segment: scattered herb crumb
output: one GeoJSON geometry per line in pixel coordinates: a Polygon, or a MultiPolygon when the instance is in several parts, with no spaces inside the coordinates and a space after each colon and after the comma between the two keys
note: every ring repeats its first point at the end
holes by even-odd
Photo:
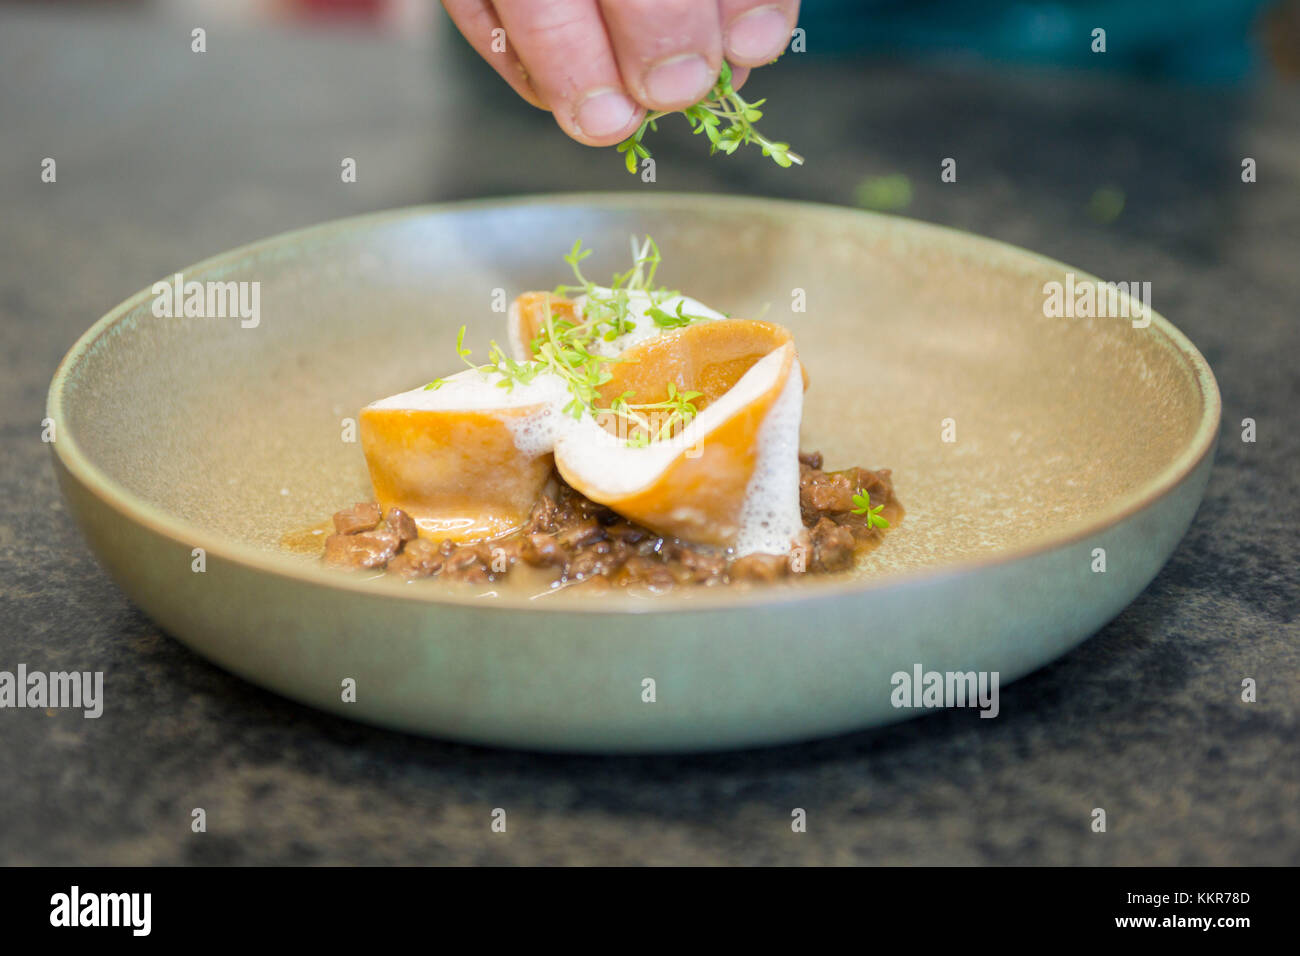
{"type": "Polygon", "coordinates": [[[900,173],[879,176],[873,176],[863,179],[855,189],[855,201],[858,206],[872,211],[894,211],[904,209],[911,204],[913,197],[913,189],[909,177],[900,173]]]}
{"type": "Polygon", "coordinates": [[[854,514],[866,517],[870,527],[877,528],[889,528],[889,521],[880,514],[885,504],[871,506],[869,493],[860,489],[851,497],[855,507],[850,511],[854,514]]]}
{"type": "Polygon", "coordinates": [[[1126,197],[1124,190],[1116,186],[1108,185],[1097,188],[1090,198],[1086,207],[1087,215],[1095,222],[1102,225],[1107,225],[1116,221],[1124,209],[1126,197]]]}

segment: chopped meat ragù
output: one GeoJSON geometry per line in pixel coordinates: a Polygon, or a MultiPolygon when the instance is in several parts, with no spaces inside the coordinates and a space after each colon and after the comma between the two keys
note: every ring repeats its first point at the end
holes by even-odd
{"type": "Polygon", "coordinates": [[[433,578],[470,583],[488,583],[507,579],[512,569],[522,565],[549,575],[552,585],[637,586],[661,591],[677,586],[712,586],[740,582],[774,582],[798,573],[834,573],[853,568],[860,554],[879,542],[885,530],[858,508],[853,496],[867,494],[873,507],[881,505],[890,525],[899,522],[904,511],[894,496],[890,471],[856,468],[824,472],[820,453],[800,454],[800,502],[805,538],[787,555],[756,553],[738,557],[655,533],[590,500],[557,478],[553,493],[542,494],[523,528],[491,541],[463,544],[421,536],[412,518],[396,507],[383,514],[374,502],[359,503],[334,515],[335,532],[325,540],[325,563],[349,568],[379,570],[411,579],[433,578]]]}

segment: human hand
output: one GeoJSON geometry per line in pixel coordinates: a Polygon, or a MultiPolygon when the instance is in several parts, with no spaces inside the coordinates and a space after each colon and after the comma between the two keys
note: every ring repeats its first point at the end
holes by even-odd
{"type": "Polygon", "coordinates": [[[477,51],[529,103],[552,112],[559,126],[575,140],[591,146],[612,146],[636,132],[647,111],[671,111],[689,107],[707,95],[715,83],[724,58],[733,66],[733,87],[740,88],[750,68],[771,62],[786,48],[797,19],[799,0],[442,0],[453,21],[477,51]]]}

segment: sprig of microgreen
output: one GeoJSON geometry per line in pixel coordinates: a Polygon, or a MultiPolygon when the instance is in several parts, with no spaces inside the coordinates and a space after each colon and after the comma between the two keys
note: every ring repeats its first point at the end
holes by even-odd
{"type": "Polygon", "coordinates": [[[586,338],[589,343],[597,339],[610,342],[636,329],[636,323],[629,317],[632,293],[644,293],[654,306],[677,294],[673,291],[653,284],[661,256],[657,245],[648,235],[640,245],[632,238],[633,265],[627,272],[613,275],[609,289],[600,288],[582,274],[580,264],[593,250],[583,248],[580,238],[564,258],[574,272],[578,284],[557,286],[554,294],[567,297],[579,294],[585,297],[583,312],[584,323],[565,332],[571,338],[586,338]]]}
{"type": "Polygon", "coordinates": [[[634,393],[629,391],[613,400],[609,408],[596,408],[597,415],[610,414],[619,417],[628,424],[630,433],[628,444],[633,447],[644,447],[652,441],[657,441],[672,437],[693,420],[699,412],[693,402],[703,394],[695,391],[678,391],[674,383],[667,383],[667,400],[661,402],[634,404],[629,401],[634,393]]]}
{"type": "Polygon", "coordinates": [[[850,510],[855,515],[864,516],[867,520],[868,526],[874,528],[889,528],[890,522],[880,514],[885,504],[872,507],[870,501],[869,492],[860,489],[851,497],[855,507],[850,510]]]}
{"type": "MultiPolygon", "coordinates": [[[[767,100],[761,99],[749,104],[732,87],[732,68],[724,61],[717,81],[708,95],[698,103],[681,111],[695,134],[704,133],[710,141],[710,155],[722,152],[730,156],[743,144],[756,144],[782,168],[803,164],[803,157],[791,151],[788,143],[773,141],[762,135],[754,125],[763,115],[760,108],[767,100]],[[722,126],[724,119],[729,125],[722,126]]],[[[657,130],[657,121],[674,111],[655,111],[647,115],[636,132],[617,146],[617,151],[624,154],[626,166],[630,173],[637,173],[638,160],[652,156],[643,141],[647,132],[657,130]]]]}
{"type": "Polygon", "coordinates": [[[679,301],[676,308],[675,313],[669,313],[657,306],[650,306],[645,312],[655,323],[659,328],[672,329],[684,327],[694,322],[703,320],[709,317],[686,314],[682,312],[684,303],[679,301]]]}
{"type": "MultiPolygon", "coordinates": [[[[489,361],[484,364],[475,363],[472,359],[472,350],[464,346],[464,339],[467,329],[467,325],[462,325],[458,331],[455,349],[458,356],[470,369],[476,371],[485,378],[489,378],[494,373],[500,377],[496,385],[511,391],[516,384],[529,384],[543,368],[540,363],[518,361],[509,356],[495,340],[489,342],[489,361]]],[[[424,390],[435,390],[446,384],[446,379],[438,378],[424,386],[424,390]]]]}
{"type": "MultiPolygon", "coordinates": [[[[597,342],[614,340],[637,327],[630,317],[631,293],[644,293],[652,304],[645,312],[662,329],[680,328],[709,317],[685,314],[680,302],[673,314],[659,307],[678,293],[652,284],[661,258],[657,245],[648,235],[642,243],[632,240],[633,263],[630,269],[613,277],[609,289],[601,289],[583,275],[580,264],[592,253],[578,240],[564,258],[573,270],[578,285],[558,285],[553,294],[566,297],[578,292],[585,297],[581,316],[575,322],[548,308],[546,321],[529,346],[535,359],[522,361],[510,357],[495,341],[491,341],[487,364],[476,364],[464,342],[466,327],[462,325],[457,335],[456,353],[464,363],[486,377],[498,376],[497,386],[510,390],[517,384],[528,384],[544,371],[562,378],[571,396],[562,411],[576,419],[589,415],[611,414],[628,422],[632,435],[627,444],[638,447],[674,434],[698,414],[693,402],[701,393],[677,391],[675,384],[668,384],[668,399],[658,403],[633,403],[633,392],[624,393],[606,408],[598,407],[600,388],[613,378],[608,366],[625,359],[592,351],[597,342]],[[660,423],[651,419],[655,412],[668,412],[660,423]]],[[[440,388],[446,380],[437,379],[425,386],[425,390],[440,388]]]]}

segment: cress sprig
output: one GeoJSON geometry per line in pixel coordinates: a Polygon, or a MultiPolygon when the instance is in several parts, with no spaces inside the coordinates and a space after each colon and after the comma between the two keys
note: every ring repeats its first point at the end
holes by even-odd
{"type": "Polygon", "coordinates": [[[674,436],[697,416],[698,411],[693,402],[703,394],[696,391],[678,392],[675,383],[667,383],[667,400],[656,403],[631,404],[628,400],[634,395],[630,390],[611,402],[611,408],[599,409],[598,413],[614,414],[630,426],[631,436],[627,443],[633,447],[644,447],[652,441],[660,441],[674,436]]]}
{"type": "Polygon", "coordinates": [[[803,157],[791,151],[788,143],[773,141],[762,135],[754,125],[763,115],[761,107],[767,100],[761,99],[749,104],[732,87],[732,69],[724,60],[718,79],[709,95],[698,103],[682,111],[659,111],[648,113],[636,132],[617,146],[617,151],[624,154],[626,167],[630,173],[636,173],[638,160],[652,156],[643,141],[647,131],[657,131],[657,121],[673,112],[682,112],[695,135],[703,132],[710,141],[710,156],[720,151],[730,156],[743,144],[756,144],[782,168],[803,164],[803,157]],[[722,126],[724,119],[729,125],[722,126]]]}
{"type": "Polygon", "coordinates": [[[855,507],[851,509],[851,513],[866,517],[869,528],[888,528],[891,524],[880,513],[884,506],[883,504],[873,507],[871,506],[869,492],[861,489],[851,497],[855,507]]]}
{"type": "MultiPolygon", "coordinates": [[[[709,317],[687,314],[680,301],[674,313],[660,307],[678,292],[652,285],[661,259],[658,247],[648,235],[640,246],[633,238],[633,265],[628,271],[614,276],[608,289],[601,289],[583,275],[580,264],[592,253],[578,240],[564,258],[573,271],[578,284],[557,286],[553,294],[566,297],[576,292],[585,296],[580,320],[573,321],[548,308],[546,322],[529,345],[536,358],[530,361],[513,360],[494,340],[490,342],[488,362],[482,365],[474,363],[471,350],[464,347],[465,326],[460,326],[455,348],[460,360],[486,377],[498,376],[497,386],[511,391],[516,384],[528,384],[545,370],[563,379],[571,398],[562,411],[578,420],[585,414],[614,416],[627,423],[632,434],[627,443],[635,448],[674,435],[698,414],[693,402],[702,393],[678,391],[673,383],[667,384],[668,400],[655,403],[633,403],[634,393],[628,391],[605,407],[598,406],[600,388],[613,378],[607,366],[625,359],[592,351],[599,342],[611,342],[637,328],[630,315],[632,293],[644,293],[651,304],[644,312],[662,329],[679,328],[709,317]]],[[[446,383],[440,377],[424,387],[435,390],[446,383]]]]}

